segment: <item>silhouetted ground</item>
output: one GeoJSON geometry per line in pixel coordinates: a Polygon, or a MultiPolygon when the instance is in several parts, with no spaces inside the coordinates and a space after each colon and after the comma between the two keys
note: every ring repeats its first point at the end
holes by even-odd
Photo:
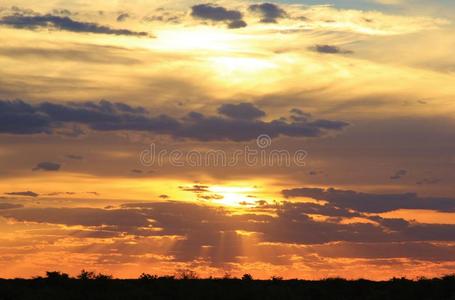
{"type": "Polygon", "coordinates": [[[107,299],[111,300],[120,299],[198,299],[223,300],[246,299],[300,299],[304,300],[317,299],[331,300],[360,299],[364,300],[375,299],[381,300],[396,299],[404,300],[409,299],[428,299],[455,300],[455,276],[447,276],[435,279],[423,279],[415,281],[403,279],[393,279],[389,281],[377,282],[362,280],[350,281],[342,279],[329,279],[318,281],[290,280],[253,280],[249,277],[242,279],[175,279],[171,277],[157,277],[144,274],[140,279],[130,280],[112,279],[108,276],[103,275],[74,279],[70,278],[63,274],[55,272],[46,278],[0,280],[0,300],[41,299],[107,299]]]}

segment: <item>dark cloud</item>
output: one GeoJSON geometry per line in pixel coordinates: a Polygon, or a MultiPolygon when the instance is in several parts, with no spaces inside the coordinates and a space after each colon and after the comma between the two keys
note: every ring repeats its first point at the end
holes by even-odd
{"type": "Polygon", "coordinates": [[[24,209],[2,212],[3,217],[12,218],[19,221],[28,221],[40,223],[63,224],[71,226],[79,225],[86,226],[114,226],[115,228],[132,227],[145,227],[151,224],[147,219],[147,216],[140,212],[141,211],[120,209],[109,210],[93,208],[22,208],[24,209]]]}
{"type": "Polygon", "coordinates": [[[406,170],[400,169],[402,170],[398,170],[391,176],[390,177],[391,180],[398,180],[407,175],[408,171],[406,170]]]}
{"type": "Polygon", "coordinates": [[[5,203],[0,203],[0,210],[14,209],[18,208],[22,208],[24,206],[19,204],[5,203]]]}
{"type": "Polygon", "coordinates": [[[147,110],[141,106],[131,106],[125,103],[117,102],[113,103],[105,100],[102,100],[97,103],[95,102],[72,103],[70,103],[74,106],[82,108],[88,108],[99,111],[109,113],[113,113],[117,111],[127,113],[146,114],[147,110]]]}
{"type": "Polygon", "coordinates": [[[223,7],[212,4],[200,4],[192,6],[192,10],[191,15],[196,18],[207,19],[215,21],[229,21],[238,20],[242,19],[242,15],[240,11],[234,10],[229,10],[223,7]]]}
{"type": "Polygon", "coordinates": [[[187,13],[179,13],[173,10],[167,11],[163,8],[164,9],[157,9],[153,15],[145,16],[142,21],[149,22],[160,22],[177,24],[181,23],[183,18],[185,18],[186,14],[187,13]]]}
{"type": "Polygon", "coordinates": [[[228,27],[233,29],[238,28],[245,27],[248,25],[243,20],[243,16],[241,12],[237,10],[230,10],[220,6],[213,4],[201,4],[192,6],[191,10],[191,16],[198,19],[209,20],[215,22],[220,22],[227,23],[228,27]]]}
{"type": "Polygon", "coordinates": [[[131,173],[140,174],[144,173],[143,172],[142,170],[137,169],[133,169],[132,168],[131,173]]]}
{"type": "Polygon", "coordinates": [[[241,141],[252,140],[263,134],[266,134],[273,138],[281,135],[293,137],[319,137],[327,134],[326,130],[341,130],[349,124],[341,121],[327,121],[328,123],[321,122],[322,120],[311,121],[307,122],[295,122],[289,123],[280,119],[268,122],[257,120],[228,119],[216,116],[206,117],[204,116],[197,120],[192,120],[188,122],[175,133],[176,136],[181,137],[190,138],[203,141],[224,140],[241,141]]]}
{"type": "Polygon", "coordinates": [[[326,222],[333,223],[340,223],[343,219],[357,218],[361,218],[372,221],[384,228],[395,231],[403,230],[411,224],[403,219],[385,218],[375,215],[361,213],[349,208],[338,207],[336,204],[328,203],[324,204],[308,203],[298,203],[284,202],[280,209],[289,211],[293,211],[293,214],[310,215],[308,216],[316,215],[327,216],[326,222]]]}
{"type": "Polygon", "coordinates": [[[294,108],[290,110],[291,117],[290,117],[293,121],[298,122],[306,121],[310,119],[312,114],[304,112],[300,109],[296,108],[294,108]]]}
{"type": "Polygon", "coordinates": [[[219,107],[218,110],[219,113],[227,116],[234,119],[243,119],[247,120],[256,119],[260,118],[266,115],[265,112],[259,109],[251,103],[240,103],[238,104],[224,104],[219,107]]]}
{"type": "MultiPolygon", "coordinates": [[[[430,242],[453,242],[455,238],[455,225],[410,223],[400,219],[386,219],[378,217],[375,224],[367,223],[341,223],[336,217],[321,221],[311,218],[308,213],[324,214],[332,216],[354,217],[358,214],[334,206],[303,203],[285,203],[268,208],[266,203],[259,208],[274,214],[252,213],[247,211],[243,214],[235,214],[224,208],[196,204],[186,202],[169,201],[165,202],[131,203],[123,204],[119,209],[81,208],[22,208],[11,210],[1,210],[0,215],[14,221],[60,224],[71,226],[85,226],[94,233],[92,237],[97,237],[96,232],[100,231],[100,237],[129,234],[135,236],[135,240],[145,237],[175,237],[173,245],[168,251],[174,261],[189,261],[201,258],[202,247],[208,251],[203,258],[215,265],[237,261],[242,254],[242,239],[238,231],[256,233],[264,244],[283,243],[294,248],[304,246],[310,251],[320,252],[332,258],[336,253],[327,253],[329,244],[337,241],[337,245],[357,245],[364,250],[352,257],[364,257],[369,244],[380,243],[389,249],[403,247],[396,253],[384,251],[369,253],[370,257],[399,257],[429,259],[435,259],[440,255],[440,260],[444,260],[447,256],[428,246],[430,242]],[[428,249],[432,255],[422,256],[403,245],[415,244],[421,250],[428,249]]],[[[340,257],[347,256],[346,251],[340,250],[340,257]]],[[[135,245],[128,245],[127,253],[135,245]]]]}
{"type": "Polygon", "coordinates": [[[84,158],[83,156],[79,155],[71,154],[69,154],[65,156],[67,158],[73,160],[83,160],[84,158]]]}
{"type": "Polygon", "coordinates": [[[333,217],[344,217],[348,218],[355,217],[359,217],[363,216],[359,213],[348,209],[335,206],[331,204],[327,204],[321,205],[313,203],[295,203],[285,202],[282,207],[282,209],[287,210],[291,210],[295,213],[307,214],[312,215],[321,215],[333,217]]]}
{"type": "MultiPolygon", "coordinates": [[[[2,216],[19,221],[86,226],[95,227],[104,232],[121,233],[126,233],[138,236],[181,236],[170,250],[175,260],[182,261],[194,260],[202,255],[200,251],[202,246],[211,248],[207,258],[213,264],[236,261],[243,241],[235,231],[240,230],[258,233],[263,242],[310,245],[320,245],[326,243],[342,241],[353,243],[401,243],[419,241],[453,241],[454,237],[455,225],[410,224],[406,222],[401,227],[395,226],[394,230],[382,225],[360,223],[344,224],[334,221],[316,221],[303,212],[302,208],[291,204],[277,207],[276,216],[250,214],[240,215],[232,214],[224,209],[181,202],[157,202],[153,203],[132,203],[123,205],[121,209],[111,209],[107,210],[92,208],[61,209],[53,208],[40,209],[30,208],[0,212],[2,216]],[[222,249],[227,250],[223,257],[216,257],[222,249]]],[[[408,258],[415,254],[409,253],[408,258]]],[[[398,258],[404,254],[397,254],[398,258]]]]}
{"type": "Polygon", "coordinates": [[[184,191],[192,192],[197,193],[208,192],[209,190],[209,186],[203,185],[194,185],[190,187],[188,187],[180,186],[179,188],[184,191]]]}
{"type": "Polygon", "coordinates": [[[336,206],[347,209],[352,209],[359,212],[372,213],[380,213],[403,209],[424,209],[445,212],[455,212],[455,198],[433,197],[420,197],[416,194],[412,193],[396,194],[372,194],[346,190],[311,188],[296,188],[282,191],[283,195],[288,198],[297,197],[309,197],[314,199],[327,201],[336,206]]]}
{"type": "Polygon", "coordinates": [[[249,6],[249,10],[260,15],[262,17],[261,18],[260,22],[265,23],[276,23],[278,19],[286,17],[287,15],[285,11],[277,5],[272,3],[263,3],[259,4],[254,4],[249,6]]]}
{"type": "Polygon", "coordinates": [[[126,21],[129,17],[130,19],[130,15],[127,13],[122,13],[120,14],[119,14],[117,18],[116,17],[117,22],[121,22],[126,21]]]}
{"type": "Polygon", "coordinates": [[[144,18],[144,21],[149,22],[162,22],[169,23],[178,24],[181,22],[181,18],[178,16],[171,16],[167,15],[167,16],[160,15],[156,15],[154,16],[149,16],[144,18]]]}
{"type": "Polygon", "coordinates": [[[260,206],[264,206],[269,204],[268,203],[266,200],[259,200],[255,201],[256,204],[260,206]]]}
{"type": "Polygon", "coordinates": [[[37,197],[40,195],[36,193],[31,191],[22,191],[20,192],[13,192],[5,193],[6,195],[19,196],[36,197],[37,197]]]}
{"type": "Polygon", "coordinates": [[[40,113],[31,105],[22,101],[0,101],[0,133],[21,134],[27,134],[46,133],[50,132],[50,122],[49,118],[40,113]]]}
{"type": "Polygon", "coordinates": [[[146,32],[138,32],[125,29],[117,29],[94,23],[76,21],[67,16],[58,16],[49,14],[45,15],[31,15],[16,14],[12,15],[6,16],[0,19],[0,25],[3,25],[19,29],[25,29],[34,30],[43,28],[66,31],[85,33],[107,34],[114,35],[141,36],[151,36],[146,32]]]}
{"type": "MultiPolygon", "coordinates": [[[[265,240],[273,242],[310,244],[320,244],[338,241],[357,242],[393,242],[416,241],[453,241],[455,234],[455,225],[445,224],[428,224],[410,223],[401,219],[384,219],[379,217],[377,224],[365,223],[340,223],[341,219],[331,218],[325,221],[319,221],[312,218],[305,212],[309,207],[303,207],[303,212],[301,205],[285,204],[277,209],[277,217],[262,225],[260,230],[263,234],[265,240]]],[[[334,212],[342,216],[346,215],[346,209],[334,210],[334,212]]],[[[323,210],[329,214],[333,214],[332,207],[324,207],[323,210]]]]}
{"type": "Polygon", "coordinates": [[[56,171],[60,170],[61,166],[59,163],[49,162],[40,162],[31,170],[36,171],[40,171],[38,170],[47,171],[56,171]]]}
{"type": "Polygon", "coordinates": [[[235,29],[247,27],[247,23],[245,21],[241,20],[236,20],[234,21],[233,21],[229,23],[228,24],[228,28],[231,29],[235,29]]]}
{"type": "Polygon", "coordinates": [[[224,196],[217,194],[199,194],[197,195],[198,199],[210,201],[213,200],[220,200],[224,199],[224,196]]]}
{"type": "Polygon", "coordinates": [[[348,126],[347,122],[316,119],[302,119],[288,122],[282,118],[270,121],[255,120],[254,118],[263,115],[262,111],[249,104],[231,105],[222,105],[219,110],[231,117],[227,118],[221,115],[213,116],[206,116],[198,112],[189,113],[186,117],[179,119],[166,115],[151,116],[143,107],[134,107],[120,103],[113,103],[108,101],[75,103],[56,103],[46,102],[33,105],[19,100],[17,101],[0,101],[0,133],[21,134],[54,133],[59,129],[70,124],[86,125],[93,130],[102,131],[140,131],[168,135],[178,138],[186,138],[204,141],[218,141],[222,140],[241,141],[247,141],[255,139],[262,134],[266,134],[273,138],[281,135],[293,137],[318,137],[327,135],[331,131],[339,131],[348,126]]]}
{"type": "Polygon", "coordinates": [[[74,192],[54,192],[46,194],[48,196],[53,196],[68,195],[75,195],[78,193],[74,192]]]}
{"type": "Polygon", "coordinates": [[[310,48],[311,50],[319,53],[330,54],[349,54],[353,53],[352,51],[348,50],[344,50],[338,47],[339,46],[327,45],[315,45],[315,46],[310,48]]]}

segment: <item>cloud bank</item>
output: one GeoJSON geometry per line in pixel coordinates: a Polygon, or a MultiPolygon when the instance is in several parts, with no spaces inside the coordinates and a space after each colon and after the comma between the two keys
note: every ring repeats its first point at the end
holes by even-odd
{"type": "Polygon", "coordinates": [[[245,141],[253,140],[263,133],[273,137],[283,136],[296,137],[320,137],[343,129],[349,125],[347,122],[334,120],[318,119],[295,119],[289,122],[282,118],[269,121],[265,121],[258,119],[266,113],[249,103],[231,104],[220,105],[218,112],[222,115],[206,116],[198,112],[191,112],[181,119],[167,115],[151,115],[144,107],[134,107],[121,103],[113,103],[108,101],[73,103],[55,103],[47,102],[32,104],[18,100],[16,101],[0,101],[0,133],[17,134],[25,134],[54,133],[58,129],[70,124],[84,125],[93,130],[102,131],[137,131],[169,135],[176,138],[185,138],[203,141],[216,141],[220,140],[245,141]]]}
{"type": "Polygon", "coordinates": [[[215,22],[222,22],[227,24],[228,28],[233,29],[245,27],[248,25],[243,19],[243,15],[240,11],[236,10],[230,10],[218,5],[210,4],[198,4],[191,7],[191,16],[198,19],[207,20],[215,22]]]}
{"type": "Polygon", "coordinates": [[[332,188],[327,189],[315,188],[296,188],[283,190],[283,195],[288,198],[301,197],[307,197],[319,200],[323,200],[340,207],[353,209],[360,212],[369,213],[381,213],[388,212],[400,209],[422,209],[433,210],[443,212],[455,212],[455,198],[435,197],[420,197],[416,194],[412,193],[394,194],[375,194],[365,193],[347,190],[340,190],[332,188]]]}
{"type": "Polygon", "coordinates": [[[0,19],[0,25],[3,25],[19,29],[26,29],[30,30],[43,29],[47,29],[85,33],[105,34],[114,35],[120,35],[144,37],[151,36],[146,32],[139,32],[126,29],[117,29],[95,23],[76,21],[67,16],[60,16],[48,14],[44,15],[31,15],[15,14],[13,15],[5,16],[0,19]]]}

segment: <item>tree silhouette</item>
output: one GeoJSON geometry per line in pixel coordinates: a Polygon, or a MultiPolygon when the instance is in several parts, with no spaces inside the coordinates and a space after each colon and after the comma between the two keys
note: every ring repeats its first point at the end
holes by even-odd
{"type": "Polygon", "coordinates": [[[57,271],[47,271],[46,274],[46,279],[51,280],[57,281],[58,280],[67,280],[69,279],[69,275],[68,274],[57,271]]]}
{"type": "Polygon", "coordinates": [[[181,270],[177,270],[177,272],[176,276],[178,279],[187,280],[192,280],[197,279],[199,278],[198,274],[194,271],[187,269],[179,269],[181,270]]]}
{"type": "Polygon", "coordinates": [[[393,278],[389,281],[351,280],[340,278],[329,278],[317,281],[299,280],[286,280],[276,275],[267,280],[254,280],[252,274],[244,274],[241,279],[228,277],[200,279],[195,272],[187,269],[177,271],[177,279],[173,276],[160,276],[143,273],[136,279],[118,279],[112,280],[112,276],[90,271],[82,270],[76,278],[71,278],[68,274],[57,271],[46,272],[46,277],[37,277],[28,280],[22,279],[0,279],[0,300],[33,300],[37,299],[50,300],[58,299],[81,300],[90,299],[103,300],[126,299],[130,300],[149,299],[201,300],[209,299],[226,300],[238,299],[253,300],[257,299],[266,300],[270,299],[291,300],[295,299],[308,300],[409,300],[455,300],[455,274],[432,279],[420,277],[414,280],[403,278],[393,278]]]}
{"type": "Polygon", "coordinates": [[[140,280],[145,280],[143,281],[150,280],[157,280],[158,278],[158,276],[156,275],[151,275],[146,273],[142,273],[138,278],[140,280]]]}
{"type": "Polygon", "coordinates": [[[247,281],[251,281],[253,280],[253,276],[250,274],[247,273],[242,276],[242,280],[247,281]]]}
{"type": "Polygon", "coordinates": [[[100,273],[98,273],[98,274],[92,271],[87,271],[83,269],[77,277],[78,279],[83,280],[109,280],[113,279],[113,276],[100,273]]]}
{"type": "Polygon", "coordinates": [[[91,280],[95,279],[96,275],[95,273],[91,271],[87,271],[83,269],[77,277],[78,279],[83,280],[91,280]]]}

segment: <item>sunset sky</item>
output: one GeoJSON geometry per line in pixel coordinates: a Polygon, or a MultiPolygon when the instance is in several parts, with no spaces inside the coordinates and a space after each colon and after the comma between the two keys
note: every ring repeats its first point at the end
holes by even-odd
{"type": "Polygon", "coordinates": [[[354,278],[387,279],[394,276],[419,277],[455,273],[455,2],[450,0],[288,0],[270,2],[240,1],[146,0],[2,0],[0,10],[0,278],[31,277],[53,269],[76,275],[82,268],[107,273],[123,278],[135,278],[143,272],[162,275],[191,268],[203,277],[250,274],[257,278],[281,277],[316,279],[335,276],[354,278]]]}

